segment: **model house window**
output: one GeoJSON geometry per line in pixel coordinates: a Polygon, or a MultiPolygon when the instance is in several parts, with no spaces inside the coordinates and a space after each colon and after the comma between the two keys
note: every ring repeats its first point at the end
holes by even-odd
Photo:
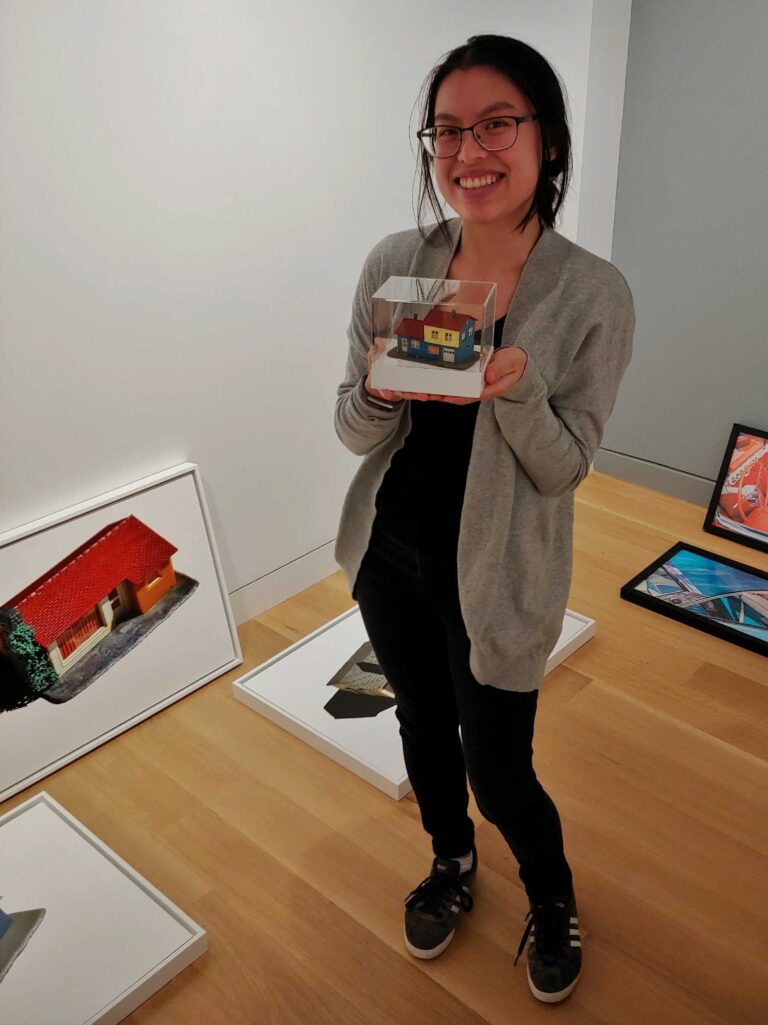
{"type": "Polygon", "coordinates": [[[120,599],[119,594],[117,589],[113,589],[109,594],[109,599],[111,606],[113,610],[117,610],[120,605],[120,599]]]}
{"type": "Polygon", "coordinates": [[[450,332],[446,331],[445,334],[445,341],[448,342],[449,342],[451,337],[450,332]]]}
{"type": "Polygon", "coordinates": [[[440,350],[440,347],[436,345],[429,345],[428,349],[429,353],[434,354],[438,354],[440,350]]]}

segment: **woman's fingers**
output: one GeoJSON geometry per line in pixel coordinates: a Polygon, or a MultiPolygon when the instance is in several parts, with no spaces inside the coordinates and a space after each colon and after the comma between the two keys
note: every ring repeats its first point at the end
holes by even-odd
{"type": "Polygon", "coordinates": [[[390,401],[401,399],[421,401],[439,401],[448,402],[454,404],[465,404],[479,401],[479,398],[448,396],[439,394],[390,391],[380,393],[390,401]]]}
{"type": "Polygon", "coordinates": [[[480,397],[481,401],[501,396],[520,380],[520,373],[513,373],[504,375],[498,378],[490,384],[487,384],[483,392],[480,397]]]}
{"type": "Polygon", "coordinates": [[[414,400],[426,401],[432,397],[428,394],[424,393],[400,392],[399,395],[403,398],[414,400]]]}

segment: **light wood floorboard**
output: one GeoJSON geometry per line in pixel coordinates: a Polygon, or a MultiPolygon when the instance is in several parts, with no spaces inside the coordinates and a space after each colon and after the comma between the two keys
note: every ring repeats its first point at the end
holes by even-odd
{"type": "Polygon", "coordinates": [[[130,1025],[423,1025],[500,1025],[543,1022],[555,1015],[572,1025],[766,1025],[768,1017],[768,659],[620,600],[619,587],[679,539],[768,570],[768,556],[702,532],[704,509],[594,472],[577,492],[574,577],[569,606],[598,620],[596,636],[543,682],[533,748],[536,772],[559,808],[579,906],[585,967],[575,993],[557,1008],[539,1004],[528,991],[524,957],[512,968],[528,909],[514,859],[497,830],[471,804],[480,858],[473,913],[465,916],[451,946],[434,962],[416,961],[402,947],[403,896],[428,872],[432,853],[412,795],[397,803],[232,698],[230,682],[353,605],[341,571],[240,627],[245,664],[1,805],[3,813],[44,788],[209,932],[210,951],[129,1017],[130,1025]]]}

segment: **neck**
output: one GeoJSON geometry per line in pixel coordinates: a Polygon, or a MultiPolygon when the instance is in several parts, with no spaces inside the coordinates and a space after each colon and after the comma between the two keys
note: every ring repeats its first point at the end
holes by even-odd
{"type": "Polygon", "coordinates": [[[519,215],[515,221],[481,223],[461,221],[461,235],[456,253],[467,266],[479,268],[486,267],[495,269],[501,267],[511,271],[522,268],[544,229],[537,215],[533,217],[522,233],[514,227],[519,219],[519,215]]]}

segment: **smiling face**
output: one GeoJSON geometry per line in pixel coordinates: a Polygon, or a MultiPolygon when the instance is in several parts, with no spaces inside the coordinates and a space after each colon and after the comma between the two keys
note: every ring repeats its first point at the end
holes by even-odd
{"type": "MultiPolygon", "coordinates": [[[[433,160],[435,182],[446,203],[466,222],[510,221],[513,227],[520,222],[528,209],[537,185],[541,161],[541,137],[538,123],[534,121],[519,125],[517,140],[512,147],[494,152],[483,149],[470,131],[463,133],[461,148],[454,157],[433,160]],[[477,187],[476,179],[495,178],[491,183],[477,187]]],[[[513,114],[519,116],[535,113],[531,102],[511,80],[494,68],[479,66],[464,70],[455,70],[449,73],[440,85],[436,95],[434,125],[466,127],[491,114],[513,114]]]]}

